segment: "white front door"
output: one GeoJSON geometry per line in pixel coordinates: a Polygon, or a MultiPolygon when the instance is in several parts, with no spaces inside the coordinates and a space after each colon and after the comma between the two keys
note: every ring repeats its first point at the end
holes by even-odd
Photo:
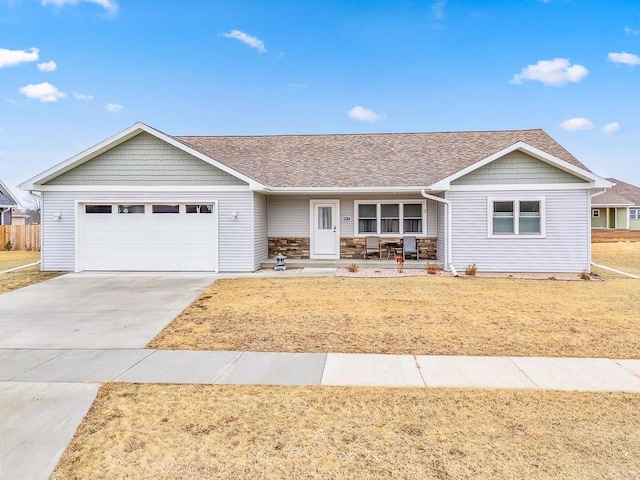
{"type": "Polygon", "coordinates": [[[339,200],[311,200],[311,226],[310,230],[311,236],[311,248],[310,257],[313,259],[339,259],[340,254],[339,243],[340,234],[339,230],[340,224],[339,214],[340,210],[339,205],[339,200]]]}

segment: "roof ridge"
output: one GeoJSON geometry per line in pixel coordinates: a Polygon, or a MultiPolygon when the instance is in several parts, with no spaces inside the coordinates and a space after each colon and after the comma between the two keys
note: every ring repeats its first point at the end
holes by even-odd
{"type": "Polygon", "coordinates": [[[349,133],[329,133],[307,134],[263,134],[253,135],[249,134],[245,135],[167,135],[177,139],[182,138],[263,138],[286,137],[318,137],[341,136],[381,136],[404,135],[454,134],[491,133],[537,132],[547,133],[541,128],[535,128],[531,129],[519,129],[497,130],[459,130],[437,131],[395,132],[371,132],[349,133]]]}

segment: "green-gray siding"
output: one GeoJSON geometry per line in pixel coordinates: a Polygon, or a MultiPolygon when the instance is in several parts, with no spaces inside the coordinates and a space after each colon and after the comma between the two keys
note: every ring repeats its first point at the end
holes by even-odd
{"type": "Polygon", "coordinates": [[[544,162],[536,159],[521,151],[514,151],[452,182],[451,185],[484,185],[507,184],[541,184],[564,183],[585,183],[585,181],[573,175],[544,162]]]}
{"type": "Polygon", "coordinates": [[[247,185],[243,181],[149,134],[143,132],[108,151],[49,181],[46,185],[133,185],[140,186],[173,185],[187,186],[194,185],[247,185]]]}

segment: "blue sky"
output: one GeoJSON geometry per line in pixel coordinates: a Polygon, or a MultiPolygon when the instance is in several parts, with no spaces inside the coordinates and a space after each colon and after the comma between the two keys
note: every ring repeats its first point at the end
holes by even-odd
{"type": "Polygon", "coordinates": [[[173,135],[223,135],[433,131],[543,128],[597,174],[616,177],[640,186],[640,11],[638,1],[537,0],[503,1],[297,1],[39,0],[0,0],[0,178],[17,193],[17,184],[140,120],[173,135]]]}

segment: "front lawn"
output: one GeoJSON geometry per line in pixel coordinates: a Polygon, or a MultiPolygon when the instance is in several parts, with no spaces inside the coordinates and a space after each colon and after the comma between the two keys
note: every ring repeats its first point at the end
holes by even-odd
{"type": "MultiPolygon", "coordinates": [[[[0,294],[53,278],[62,274],[62,272],[41,272],[39,265],[10,273],[0,274],[0,294]]],[[[2,271],[37,262],[40,258],[40,252],[10,251],[0,251],[0,271],[2,271]]]]}
{"type": "Polygon", "coordinates": [[[411,354],[549,356],[640,358],[640,323],[638,319],[640,285],[637,281],[612,275],[604,282],[435,277],[376,279],[350,278],[285,278],[221,280],[214,283],[151,342],[147,347],[162,349],[377,353],[411,354]]]}
{"type": "Polygon", "coordinates": [[[618,242],[616,243],[602,243],[592,244],[592,259],[595,263],[624,271],[631,274],[640,275],[640,242],[618,242]]]}
{"type": "Polygon", "coordinates": [[[636,394],[537,391],[315,387],[107,384],[101,388],[97,398],[52,475],[51,479],[119,478],[348,479],[360,478],[515,479],[545,478],[564,479],[628,479],[640,476],[640,396],[636,394]]]}

